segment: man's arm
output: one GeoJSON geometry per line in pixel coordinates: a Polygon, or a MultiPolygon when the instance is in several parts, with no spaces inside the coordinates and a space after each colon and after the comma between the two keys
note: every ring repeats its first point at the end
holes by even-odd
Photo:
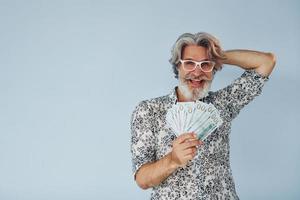
{"type": "Polygon", "coordinates": [[[173,145],[172,151],[165,156],[159,160],[151,163],[147,163],[143,165],[139,169],[136,174],[136,181],[139,186],[143,189],[147,189],[154,186],[158,185],[174,172],[178,168],[186,165],[188,161],[194,158],[196,154],[196,146],[203,143],[202,141],[198,140],[196,134],[187,133],[183,134],[174,140],[173,145]]]}
{"type": "Polygon", "coordinates": [[[276,63],[276,58],[274,54],[273,53],[269,53],[250,50],[237,49],[235,50],[228,50],[224,52],[225,54],[226,59],[222,61],[225,64],[235,65],[240,67],[246,70],[249,69],[253,69],[258,73],[264,76],[269,76],[271,73],[276,63]]]}
{"type": "Polygon", "coordinates": [[[156,185],[157,185],[167,178],[170,175],[177,169],[177,165],[172,161],[171,157],[171,153],[170,153],[166,155],[166,156],[159,160],[155,162],[149,163],[147,163],[141,166],[136,175],[136,181],[139,186],[143,189],[147,189],[156,185]]]}

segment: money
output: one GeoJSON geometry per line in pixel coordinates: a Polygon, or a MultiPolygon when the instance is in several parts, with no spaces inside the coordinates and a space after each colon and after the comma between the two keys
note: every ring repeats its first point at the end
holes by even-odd
{"type": "Polygon", "coordinates": [[[195,132],[200,140],[204,140],[213,132],[219,127],[220,127],[223,122],[222,118],[220,116],[220,112],[216,109],[214,105],[210,103],[209,104],[199,101],[194,102],[177,102],[173,107],[169,109],[166,116],[166,120],[167,124],[171,129],[177,136],[187,132],[195,132]]]}

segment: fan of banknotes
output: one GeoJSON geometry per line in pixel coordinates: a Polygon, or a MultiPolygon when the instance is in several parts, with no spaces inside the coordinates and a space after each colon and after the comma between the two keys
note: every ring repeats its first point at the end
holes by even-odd
{"type": "Polygon", "coordinates": [[[223,122],[218,111],[213,104],[204,103],[200,101],[194,102],[178,102],[171,107],[168,111],[166,116],[166,120],[167,124],[177,136],[183,133],[190,132],[194,132],[198,135],[198,139],[203,140],[207,138],[210,134],[220,126],[223,122]]]}

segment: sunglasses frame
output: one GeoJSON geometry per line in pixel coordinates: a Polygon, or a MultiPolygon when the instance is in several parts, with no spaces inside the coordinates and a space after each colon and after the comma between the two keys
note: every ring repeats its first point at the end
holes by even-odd
{"type": "Polygon", "coordinates": [[[194,71],[197,67],[198,65],[200,69],[204,72],[211,72],[213,70],[216,63],[213,61],[207,60],[203,61],[199,61],[198,63],[198,61],[190,60],[183,60],[181,59],[179,60],[182,65],[183,65],[183,69],[187,71],[194,71]],[[201,64],[204,63],[213,63],[213,66],[210,70],[206,71],[202,69],[201,64]],[[191,62],[195,63],[195,67],[191,70],[187,70],[184,66],[185,61],[186,62],[191,62]]]}

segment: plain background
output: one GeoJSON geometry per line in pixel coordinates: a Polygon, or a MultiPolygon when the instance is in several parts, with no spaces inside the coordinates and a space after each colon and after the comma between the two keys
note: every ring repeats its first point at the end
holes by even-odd
{"type": "MultiPolygon", "coordinates": [[[[6,200],[131,199],[149,199],[150,191],[140,190],[133,180],[131,168],[130,139],[130,117],[135,106],[142,100],[168,94],[177,83],[168,62],[171,47],[179,35],[185,32],[205,31],[213,34],[220,39],[224,49],[243,48],[276,53],[277,58],[276,68],[264,88],[263,93],[247,106],[234,121],[231,134],[231,165],[238,195],[244,200],[282,200],[293,200],[300,199],[300,155],[299,110],[300,63],[299,59],[300,5],[299,1],[262,1],[258,0],[244,1],[78,1],[18,1],[0,0],[0,7],[0,200],[6,200]]],[[[216,90],[229,84],[243,72],[236,66],[225,66],[223,70],[216,75],[212,89],[216,90]]]]}

